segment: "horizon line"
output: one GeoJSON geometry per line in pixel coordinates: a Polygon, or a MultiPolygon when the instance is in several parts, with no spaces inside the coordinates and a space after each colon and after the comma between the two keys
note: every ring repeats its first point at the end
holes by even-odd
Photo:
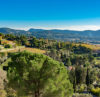
{"type": "Polygon", "coordinates": [[[72,26],[58,27],[44,27],[40,26],[34,27],[33,26],[27,27],[15,27],[5,26],[1,26],[0,28],[8,28],[18,30],[23,30],[28,31],[30,29],[37,29],[50,30],[66,30],[79,31],[84,31],[88,30],[95,31],[100,30],[100,25],[80,25],[78,26],[77,24],[76,26],[72,26]]]}

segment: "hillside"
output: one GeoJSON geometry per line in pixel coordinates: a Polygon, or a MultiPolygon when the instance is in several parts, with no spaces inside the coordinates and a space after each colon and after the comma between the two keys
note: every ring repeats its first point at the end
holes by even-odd
{"type": "MultiPolygon", "coordinates": [[[[21,78],[29,78],[24,76],[27,75],[27,71],[28,72],[33,75],[31,77],[29,74],[30,78],[28,84],[26,83],[27,79],[25,79],[25,83],[28,87],[30,89],[29,85],[33,76],[35,76],[35,80],[37,77],[38,79],[43,78],[44,75],[44,82],[50,75],[50,79],[51,77],[52,72],[55,72],[56,70],[52,71],[55,67],[56,63],[60,63],[60,66],[57,70],[57,75],[59,72],[59,70],[62,65],[65,69],[66,70],[60,73],[62,74],[66,74],[63,78],[64,78],[68,75],[69,78],[69,81],[65,81],[67,82],[71,82],[75,87],[69,86],[72,87],[72,92],[70,92],[72,96],[67,96],[70,97],[92,97],[92,94],[99,95],[100,86],[100,46],[98,45],[94,45],[87,43],[86,43],[66,42],[53,40],[45,39],[38,39],[34,37],[27,37],[23,35],[21,36],[16,36],[12,34],[1,34],[0,39],[1,37],[1,41],[0,58],[0,73],[2,74],[0,77],[0,87],[2,87],[1,91],[0,89],[0,94],[2,94],[0,97],[7,97],[6,95],[11,95],[9,96],[8,97],[15,97],[12,95],[17,95],[17,90],[15,90],[15,94],[12,90],[13,90],[19,85],[15,86],[15,80],[13,81],[14,85],[14,87],[10,92],[10,87],[5,86],[3,79],[4,80],[9,80],[9,78],[5,75],[7,74],[8,76],[9,72],[9,66],[14,70],[12,67],[17,65],[18,69],[18,71],[22,71],[21,72],[24,70],[26,72],[22,73],[25,75],[21,75],[21,78]],[[87,93],[91,91],[91,94],[84,94],[85,90],[87,93]],[[41,68],[42,64],[41,64],[43,61],[43,69],[41,68]],[[74,91],[78,93],[77,94],[75,93],[73,94],[73,90],[74,91]],[[5,87],[7,88],[7,93],[6,90],[4,88],[5,87]],[[91,84],[92,88],[92,91],[90,86],[91,84]],[[93,88],[95,86],[98,88],[93,88]],[[52,64],[51,63],[54,61],[54,63],[52,64]],[[36,71],[33,72],[33,69],[34,70],[36,71]],[[35,74],[39,74],[39,75],[35,75],[35,74]],[[43,74],[42,77],[41,76],[41,74],[43,74]],[[80,95],[80,91],[82,92],[80,95]],[[47,66],[51,65],[50,67],[47,66]],[[68,74],[67,75],[67,72],[68,70],[68,74]],[[49,60],[46,59],[49,58],[49,60]],[[50,62],[50,63],[47,62],[51,61],[50,62]],[[31,70],[30,73],[29,70],[30,70],[31,70]],[[43,71],[47,70],[46,71],[46,72],[43,71]],[[88,88],[88,90],[85,89],[88,88]],[[97,91],[97,93],[94,92],[97,91]],[[26,51],[28,52],[23,52],[26,51]],[[87,69],[88,67],[88,71],[87,69]]],[[[59,79],[58,84],[63,82],[65,80],[60,77],[54,75],[53,79],[58,78],[58,79],[61,78],[61,82],[59,79]]],[[[11,83],[7,83],[7,85],[11,85],[12,87],[12,81],[11,83]]],[[[16,76],[12,74],[11,79],[16,76]]],[[[31,95],[27,96],[22,96],[25,97],[31,97],[31,95]]],[[[32,92],[34,87],[34,86],[30,85],[31,86],[32,86],[32,92]]],[[[47,96],[41,96],[44,97],[49,97],[47,96]]],[[[31,81],[34,82],[34,79],[31,81]]],[[[21,86],[22,84],[24,85],[22,81],[21,86]]],[[[60,97],[62,96],[58,96],[56,97],[60,97]]],[[[16,69],[17,71],[17,68],[15,67],[16,69]]],[[[60,72],[62,69],[61,67],[61,69],[60,72]]],[[[60,87],[62,86],[61,84],[60,87]]],[[[18,97],[20,96],[15,96],[18,97]]],[[[26,89],[26,85],[25,86],[26,89]]]]}
{"type": "Polygon", "coordinates": [[[24,35],[22,34],[29,36],[34,36],[38,38],[43,38],[54,39],[60,41],[75,41],[88,42],[95,43],[95,44],[100,42],[100,30],[94,31],[90,30],[82,31],[66,30],[59,30],[55,29],[51,30],[39,29],[34,29],[32,28],[27,31],[23,30],[18,30],[7,28],[0,28],[0,32],[6,34],[11,34],[20,35],[24,35]]]}

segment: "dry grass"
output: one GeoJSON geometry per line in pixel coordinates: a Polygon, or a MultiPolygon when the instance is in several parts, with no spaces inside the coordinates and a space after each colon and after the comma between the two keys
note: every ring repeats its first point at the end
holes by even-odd
{"type": "Polygon", "coordinates": [[[4,79],[6,79],[6,72],[4,71],[0,68],[0,90],[3,89],[4,89],[4,84],[3,86],[4,82],[3,84],[4,79]]]}
{"type": "Polygon", "coordinates": [[[21,51],[19,52],[24,51],[26,51],[24,50],[34,53],[39,53],[43,54],[47,52],[44,50],[42,50],[34,48],[28,48],[24,47],[26,48],[21,48],[8,51],[6,52],[16,52],[21,51]]]}
{"type": "MultiPolygon", "coordinates": [[[[100,45],[97,45],[87,44],[84,43],[80,45],[83,46],[89,48],[93,50],[100,50],[100,45]]],[[[73,44],[79,46],[80,44],[73,44]]]]}

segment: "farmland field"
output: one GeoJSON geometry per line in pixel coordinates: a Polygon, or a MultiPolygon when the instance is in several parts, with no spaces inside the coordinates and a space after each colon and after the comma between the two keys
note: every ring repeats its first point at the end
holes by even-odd
{"type": "Polygon", "coordinates": [[[26,51],[24,50],[34,53],[39,53],[43,54],[47,51],[43,50],[42,50],[35,48],[23,48],[19,50],[22,51],[26,51]]]}
{"type": "Polygon", "coordinates": [[[2,50],[1,52],[16,52],[20,51],[18,52],[24,51],[28,51],[34,53],[39,53],[43,54],[47,51],[43,50],[41,50],[36,48],[32,48],[22,47],[23,48],[19,47],[21,48],[15,48],[2,50]]]}
{"type": "Polygon", "coordinates": [[[81,44],[72,44],[75,45],[79,46],[79,45],[89,48],[93,50],[100,50],[100,45],[90,44],[83,43],[81,44]]]}

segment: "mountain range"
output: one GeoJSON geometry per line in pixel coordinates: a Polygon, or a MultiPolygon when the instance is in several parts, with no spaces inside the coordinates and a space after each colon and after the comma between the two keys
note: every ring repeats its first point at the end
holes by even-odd
{"type": "Polygon", "coordinates": [[[54,39],[60,41],[77,41],[92,42],[96,42],[96,43],[100,41],[100,30],[93,31],[91,30],[80,31],[68,30],[62,30],[54,29],[50,30],[40,29],[36,29],[32,28],[26,31],[24,30],[19,30],[8,28],[0,28],[0,33],[9,34],[21,35],[34,36],[37,38],[43,38],[54,39]]]}

